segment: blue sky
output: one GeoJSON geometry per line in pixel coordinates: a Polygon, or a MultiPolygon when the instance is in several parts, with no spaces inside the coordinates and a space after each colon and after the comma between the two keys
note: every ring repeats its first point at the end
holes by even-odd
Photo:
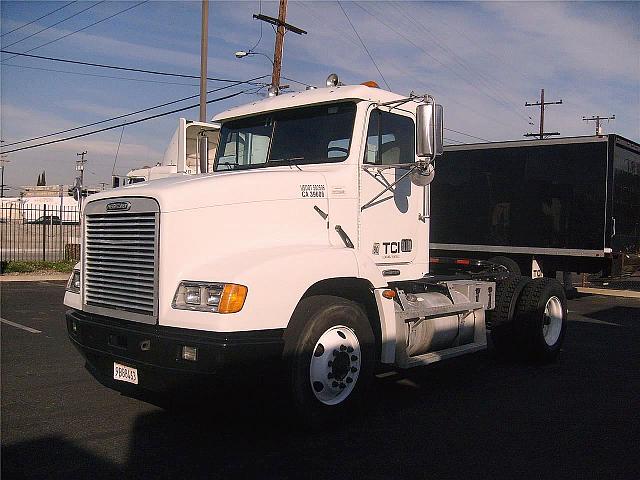
{"type": "MultiPolygon", "coordinates": [[[[563,99],[563,105],[547,107],[545,128],[567,136],[592,134],[594,126],[581,120],[582,116],[615,114],[617,119],[603,129],[640,141],[640,2],[356,2],[344,1],[343,6],[392,89],[399,93],[430,92],[445,106],[445,127],[490,140],[520,140],[525,132],[537,132],[538,108],[524,108],[525,101],[536,102],[542,87],[548,100],[563,99]]],[[[197,80],[153,76],[56,63],[1,54],[1,135],[7,143],[96,121],[198,93],[197,80]],[[69,74],[38,69],[125,77],[131,80],[69,74]]],[[[199,74],[200,2],[150,2],[29,53],[84,61],[192,74],[199,74]]],[[[384,84],[337,3],[289,1],[288,21],[310,32],[303,37],[288,33],[285,40],[283,75],[303,82],[322,86],[327,75],[336,71],[345,83],[358,83],[372,79],[384,84]]],[[[242,79],[271,74],[271,63],[260,55],[237,60],[233,52],[248,49],[259,40],[261,22],[251,19],[254,12],[277,16],[277,2],[210,2],[209,47],[209,76],[242,79]]],[[[109,182],[121,129],[117,129],[81,139],[9,154],[4,183],[14,186],[34,183],[42,170],[46,170],[48,183],[73,183],[75,152],[88,150],[87,183],[109,182]]],[[[2,47],[22,53],[138,3],[107,1],[28,39],[20,40],[97,2],[77,2],[13,33],[6,33],[65,4],[58,2],[2,2],[1,7],[2,47]]],[[[195,109],[125,128],[116,171],[159,162],[180,115],[196,120],[199,111],[195,109]]],[[[246,94],[209,106],[208,117],[226,108],[256,99],[254,94],[246,94]]],[[[256,50],[272,56],[274,33],[266,24],[256,50]]],[[[473,142],[473,138],[449,131],[445,135],[455,142],[473,142]]],[[[223,84],[208,83],[210,89],[223,84]]],[[[185,106],[198,100],[166,108],[185,106]]]]}

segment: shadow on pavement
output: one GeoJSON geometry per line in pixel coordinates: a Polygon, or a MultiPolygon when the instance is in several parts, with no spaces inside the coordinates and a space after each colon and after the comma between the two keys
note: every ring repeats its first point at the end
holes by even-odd
{"type": "Polygon", "coordinates": [[[485,352],[426,368],[418,369],[375,381],[368,410],[352,422],[321,432],[309,432],[298,428],[286,404],[277,400],[286,393],[264,379],[262,391],[229,393],[192,401],[193,407],[176,412],[154,411],[137,416],[131,428],[127,457],[120,466],[103,460],[91,451],[54,436],[3,447],[3,478],[246,478],[501,478],[633,478],[639,469],[637,455],[639,415],[637,391],[640,386],[637,351],[639,336],[638,309],[616,306],[586,315],[622,326],[575,321],[570,322],[568,339],[559,361],[549,365],[511,364],[497,361],[485,352]],[[599,348],[593,348],[594,338],[599,348]]]}

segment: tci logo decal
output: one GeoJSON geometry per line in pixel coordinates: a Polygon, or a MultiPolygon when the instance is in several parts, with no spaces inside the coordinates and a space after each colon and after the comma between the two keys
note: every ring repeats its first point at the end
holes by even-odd
{"type": "Polygon", "coordinates": [[[403,239],[399,242],[383,242],[382,244],[384,247],[384,254],[389,254],[389,253],[393,254],[403,252],[411,252],[412,248],[412,239],[403,239]]]}
{"type": "Polygon", "coordinates": [[[106,207],[106,211],[110,212],[113,211],[127,211],[129,210],[131,206],[130,202],[126,201],[124,202],[112,202],[107,204],[106,207]]]}

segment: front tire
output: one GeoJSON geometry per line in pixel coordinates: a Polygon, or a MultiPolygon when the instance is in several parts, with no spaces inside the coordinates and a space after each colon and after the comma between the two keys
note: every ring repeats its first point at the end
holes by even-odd
{"type": "Polygon", "coordinates": [[[324,426],[359,412],[373,376],[375,359],[375,343],[372,329],[362,308],[354,302],[335,296],[314,296],[302,300],[293,315],[292,326],[296,331],[289,335],[285,351],[288,356],[290,387],[294,406],[304,422],[313,427],[324,426]]]}

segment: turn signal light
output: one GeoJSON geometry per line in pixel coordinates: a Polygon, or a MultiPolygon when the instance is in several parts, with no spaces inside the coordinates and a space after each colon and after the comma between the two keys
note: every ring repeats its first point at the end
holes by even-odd
{"type": "Polygon", "coordinates": [[[373,88],[380,88],[376,81],[367,81],[362,83],[361,84],[361,85],[366,86],[373,88]]]}
{"type": "Polygon", "coordinates": [[[243,307],[248,290],[246,286],[233,284],[225,284],[218,307],[218,313],[235,313],[240,311],[243,307]]]}
{"type": "Polygon", "coordinates": [[[396,294],[397,293],[393,290],[391,290],[387,289],[382,292],[382,295],[384,298],[391,299],[395,298],[396,294]]]}

